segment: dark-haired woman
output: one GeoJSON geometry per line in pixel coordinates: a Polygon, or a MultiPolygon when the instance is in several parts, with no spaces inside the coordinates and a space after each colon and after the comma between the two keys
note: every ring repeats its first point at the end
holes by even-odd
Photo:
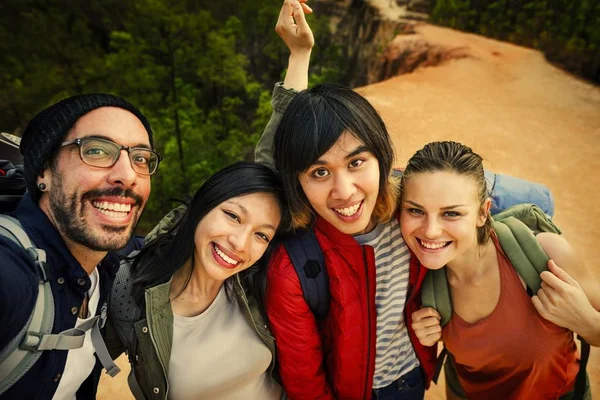
{"type": "Polygon", "coordinates": [[[280,399],[283,395],[282,388],[272,377],[275,360],[275,344],[260,311],[262,282],[263,256],[268,253],[280,225],[285,225],[282,191],[278,178],[269,168],[257,163],[237,163],[216,173],[200,187],[182,216],[175,222],[161,225],[146,238],[148,242],[132,263],[121,265],[111,296],[111,322],[117,334],[109,344],[113,356],[126,349],[133,369],[128,383],[136,398],[187,399],[280,399]]]}

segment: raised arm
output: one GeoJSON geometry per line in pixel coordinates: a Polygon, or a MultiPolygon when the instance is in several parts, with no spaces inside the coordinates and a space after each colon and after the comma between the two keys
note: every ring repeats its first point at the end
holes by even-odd
{"type": "Polygon", "coordinates": [[[545,251],[551,259],[548,264],[549,270],[542,273],[542,287],[532,299],[534,305],[542,317],[560,326],[567,328],[580,335],[592,346],[600,346],[600,284],[587,269],[582,260],[566,240],[561,236],[549,233],[540,233],[537,237],[545,251]]]}
{"type": "Polygon", "coordinates": [[[300,91],[308,88],[308,70],[312,48],[314,45],[314,39],[312,31],[305,18],[305,14],[313,13],[311,8],[306,4],[306,0],[286,0],[283,5],[276,25],[275,30],[285,43],[290,51],[287,73],[283,85],[285,88],[300,91]]]}
{"type": "Polygon", "coordinates": [[[301,286],[297,275],[287,255],[283,249],[279,249],[273,257],[269,266],[267,280],[266,307],[271,329],[276,339],[280,375],[287,394],[290,399],[335,399],[328,383],[324,366],[322,345],[316,320],[303,297],[301,286]]]}
{"type": "Polygon", "coordinates": [[[273,113],[255,149],[255,160],[274,168],[273,153],[273,139],[276,129],[287,106],[296,93],[307,88],[308,84],[308,71],[310,56],[314,42],[313,34],[305,18],[305,14],[313,13],[311,8],[305,4],[306,0],[285,0],[281,10],[275,30],[286,44],[290,52],[287,72],[283,84],[277,82],[273,92],[272,101],[273,113]]]}

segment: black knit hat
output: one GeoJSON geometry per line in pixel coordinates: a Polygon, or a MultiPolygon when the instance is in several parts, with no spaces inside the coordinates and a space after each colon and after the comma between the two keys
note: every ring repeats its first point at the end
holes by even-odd
{"type": "Polygon", "coordinates": [[[149,136],[150,145],[153,146],[153,137],[150,124],[143,114],[135,107],[125,100],[117,96],[108,94],[84,94],[70,97],[60,101],[41,111],[31,120],[23,133],[20,145],[20,150],[24,158],[24,171],[27,184],[27,189],[34,201],[39,201],[40,194],[36,184],[37,178],[47,163],[60,147],[68,132],[78,119],[89,112],[95,109],[108,106],[122,108],[132,113],[142,122],[149,136]]]}

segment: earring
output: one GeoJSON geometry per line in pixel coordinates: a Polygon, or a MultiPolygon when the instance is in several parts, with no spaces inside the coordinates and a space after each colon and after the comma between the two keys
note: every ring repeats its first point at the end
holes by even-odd
{"type": "Polygon", "coordinates": [[[38,184],[38,189],[43,192],[44,191],[45,191],[47,187],[45,183],[42,182],[38,184]]]}

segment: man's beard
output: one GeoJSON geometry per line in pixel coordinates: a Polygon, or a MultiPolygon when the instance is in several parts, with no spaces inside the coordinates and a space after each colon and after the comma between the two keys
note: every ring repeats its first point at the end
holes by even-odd
{"type": "Polygon", "coordinates": [[[137,194],[130,189],[124,189],[117,187],[91,190],[82,194],[76,191],[69,195],[64,191],[61,175],[55,173],[52,182],[52,188],[49,194],[49,208],[59,231],[67,238],[72,241],[95,251],[112,251],[124,248],[132,237],[144,205],[144,200],[137,194]],[[93,207],[92,200],[103,196],[117,196],[130,198],[134,200],[135,207],[130,212],[137,210],[137,215],[132,216],[131,223],[127,226],[121,226],[99,225],[104,233],[96,233],[89,226],[85,218],[86,207],[93,207]]]}

